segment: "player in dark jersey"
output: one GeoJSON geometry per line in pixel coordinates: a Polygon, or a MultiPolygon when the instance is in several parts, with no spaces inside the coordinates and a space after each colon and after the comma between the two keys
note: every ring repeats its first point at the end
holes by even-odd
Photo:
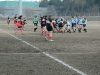
{"type": "Polygon", "coordinates": [[[18,18],[17,15],[17,13],[14,18],[14,24],[16,24],[18,18]]]}
{"type": "Polygon", "coordinates": [[[21,14],[18,18],[20,20],[22,20],[22,16],[23,17],[21,14]]]}
{"type": "Polygon", "coordinates": [[[48,16],[48,17],[46,21],[46,28],[48,32],[47,37],[48,35],[48,40],[51,41],[55,41],[53,40],[53,36],[52,32],[53,34],[53,29],[54,29],[51,16],[48,16]]]}
{"type": "Polygon", "coordinates": [[[9,26],[10,22],[10,17],[8,17],[7,19],[7,23],[9,26]]]}
{"type": "Polygon", "coordinates": [[[27,24],[25,19],[21,21],[22,27],[23,32],[24,31],[24,27],[26,23],[27,24]]]}
{"type": "Polygon", "coordinates": [[[41,24],[42,34],[47,40],[46,36],[47,34],[46,23],[46,16],[42,16],[44,17],[41,17],[41,24]]]}

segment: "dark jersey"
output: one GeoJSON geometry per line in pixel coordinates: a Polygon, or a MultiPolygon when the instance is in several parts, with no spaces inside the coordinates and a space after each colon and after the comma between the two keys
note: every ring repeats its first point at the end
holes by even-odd
{"type": "Polygon", "coordinates": [[[22,16],[20,16],[17,18],[21,20],[22,18],[22,16]]]}
{"type": "Polygon", "coordinates": [[[46,19],[45,18],[41,18],[41,26],[46,26],[46,19]]]}
{"type": "Polygon", "coordinates": [[[49,18],[46,20],[46,27],[48,31],[52,31],[53,29],[51,24],[52,20],[53,19],[49,18]]]}

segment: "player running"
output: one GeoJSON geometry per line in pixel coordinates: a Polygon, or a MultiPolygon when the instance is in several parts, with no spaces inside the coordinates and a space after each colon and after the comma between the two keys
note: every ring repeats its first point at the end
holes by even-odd
{"type": "Polygon", "coordinates": [[[47,37],[48,41],[54,41],[53,38],[53,33],[52,35],[53,31],[54,28],[53,27],[51,16],[48,16],[47,20],[46,21],[46,28],[48,32],[47,37]]]}
{"type": "Polygon", "coordinates": [[[42,18],[41,16],[41,26],[43,38],[44,36],[46,40],[47,38],[47,33],[46,24],[47,16],[43,16],[42,18]]]}
{"type": "Polygon", "coordinates": [[[15,24],[16,26],[17,32],[23,34],[24,28],[25,23],[26,25],[26,20],[22,20],[22,17],[20,15],[20,19],[19,17],[15,24]]]}
{"type": "Polygon", "coordinates": [[[38,16],[34,16],[33,21],[34,27],[34,31],[35,33],[38,27],[38,25],[39,19],[38,21],[38,16]]]}
{"type": "Polygon", "coordinates": [[[16,15],[14,17],[14,24],[16,24],[18,18],[16,13],[16,15]]]}
{"type": "Polygon", "coordinates": [[[86,17],[83,17],[82,24],[83,22],[83,31],[86,32],[87,32],[87,27],[86,29],[87,21],[86,17]]]}
{"type": "Polygon", "coordinates": [[[62,29],[64,25],[63,26],[64,22],[64,19],[62,18],[58,18],[57,21],[58,26],[59,30],[59,32],[63,32],[62,29]]]}
{"type": "Polygon", "coordinates": [[[10,17],[8,17],[7,19],[7,23],[9,26],[10,22],[10,17]]]}
{"type": "Polygon", "coordinates": [[[76,32],[76,18],[72,16],[71,20],[72,26],[73,33],[74,32],[76,32]]]}
{"type": "Polygon", "coordinates": [[[72,25],[70,20],[67,20],[67,32],[70,33],[71,33],[71,29],[72,25]]]}

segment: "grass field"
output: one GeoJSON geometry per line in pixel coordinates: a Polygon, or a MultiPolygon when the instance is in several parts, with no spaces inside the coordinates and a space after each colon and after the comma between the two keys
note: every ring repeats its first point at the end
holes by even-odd
{"type": "Polygon", "coordinates": [[[41,36],[40,27],[36,33],[33,32],[33,25],[31,21],[28,21],[28,23],[25,27],[25,31],[23,35],[19,34],[16,35],[13,23],[12,23],[9,25],[6,24],[6,21],[0,21],[0,75],[100,75],[100,22],[98,21],[89,21],[87,25],[88,31],[87,33],[81,32],[83,33],[77,33],[79,32],[68,34],[70,33],[54,33],[54,40],[56,41],[52,42],[47,41],[41,36]]]}

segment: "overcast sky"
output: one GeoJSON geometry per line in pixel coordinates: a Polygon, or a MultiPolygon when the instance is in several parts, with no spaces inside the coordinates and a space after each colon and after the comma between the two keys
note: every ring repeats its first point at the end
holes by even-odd
{"type": "MultiPolygon", "coordinates": [[[[39,2],[41,0],[22,0],[25,1],[38,1],[39,2]]],[[[1,1],[19,1],[17,0],[0,0],[1,1]]]]}

